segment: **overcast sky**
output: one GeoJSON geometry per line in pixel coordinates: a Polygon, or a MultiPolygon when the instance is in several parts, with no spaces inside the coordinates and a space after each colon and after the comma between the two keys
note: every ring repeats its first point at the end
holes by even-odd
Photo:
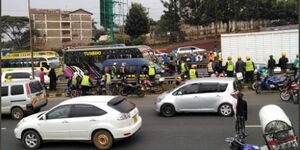
{"type": "MultiPolygon", "coordinates": [[[[99,10],[99,1],[101,0],[31,0],[31,8],[55,9],[70,10],[75,10],[81,8],[82,8],[89,11],[93,13],[93,17],[98,23],[100,19],[99,10]]],[[[28,0],[2,0],[2,15],[23,16],[28,16],[27,1],[28,0]]],[[[135,2],[142,3],[143,7],[149,8],[149,16],[155,20],[159,20],[159,19],[163,12],[164,8],[160,0],[128,0],[129,5],[129,7],[131,2],[135,2]]]]}

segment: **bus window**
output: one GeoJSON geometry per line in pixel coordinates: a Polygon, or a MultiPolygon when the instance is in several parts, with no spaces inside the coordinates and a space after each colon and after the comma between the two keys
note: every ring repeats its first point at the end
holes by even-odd
{"type": "Polygon", "coordinates": [[[41,66],[47,69],[48,71],[50,67],[49,66],[47,63],[48,62],[41,62],[40,65],[41,66]]]}

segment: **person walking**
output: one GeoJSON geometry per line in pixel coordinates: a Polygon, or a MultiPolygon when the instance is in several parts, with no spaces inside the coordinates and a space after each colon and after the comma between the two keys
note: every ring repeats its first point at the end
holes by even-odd
{"type": "Polygon", "coordinates": [[[234,63],[232,62],[232,58],[230,55],[227,59],[229,60],[227,61],[225,66],[227,75],[227,77],[233,77],[234,69],[234,63]]]}
{"type": "Polygon", "coordinates": [[[40,81],[42,85],[46,90],[44,75],[45,77],[44,69],[42,68],[40,68],[41,72],[40,70],[39,74],[40,81]]]}
{"type": "Polygon", "coordinates": [[[56,90],[56,85],[57,77],[55,71],[55,70],[52,66],[49,72],[49,75],[48,75],[50,79],[50,86],[49,90],[51,91],[56,90]]]}
{"type": "Polygon", "coordinates": [[[105,78],[104,76],[105,80],[105,84],[106,94],[108,95],[112,95],[111,88],[111,82],[112,84],[111,79],[112,77],[110,73],[109,74],[109,69],[107,68],[105,68],[105,78]]]}
{"type": "Polygon", "coordinates": [[[198,74],[196,68],[197,70],[197,65],[194,64],[190,67],[192,67],[189,71],[189,76],[190,80],[198,78],[198,74]]]}
{"type": "Polygon", "coordinates": [[[238,59],[235,65],[235,69],[236,73],[242,73],[242,74],[244,78],[245,73],[244,75],[245,68],[245,64],[242,60],[241,56],[238,56],[237,59],[238,59]]]}
{"type": "Polygon", "coordinates": [[[289,60],[288,59],[286,56],[286,52],[282,52],[282,56],[279,60],[279,64],[278,65],[281,69],[281,73],[286,73],[287,68],[287,64],[289,60]]]}
{"type": "Polygon", "coordinates": [[[210,77],[214,72],[213,67],[213,63],[211,59],[207,65],[207,71],[210,77]]]}
{"type": "Polygon", "coordinates": [[[269,76],[273,76],[274,74],[274,70],[276,66],[276,63],[275,58],[274,60],[272,55],[269,56],[270,58],[268,61],[267,67],[269,76]]]}
{"type": "Polygon", "coordinates": [[[154,66],[152,61],[150,61],[148,65],[148,73],[149,81],[154,82],[155,82],[155,78],[156,72],[155,66],[154,66]]]}
{"type": "Polygon", "coordinates": [[[254,62],[253,63],[248,55],[246,58],[245,68],[246,74],[246,83],[253,83],[253,79],[255,67],[254,62]]]}
{"type": "Polygon", "coordinates": [[[87,95],[87,92],[93,84],[92,84],[91,80],[89,76],[89,72],[86,70],[85,69],[84,76],[82,78],[81,82],[80,86],[81,84],[82,94],[83,95],[87,95]]]}
{"type": "Polygon", "coordinates": [[[235,127],[236,133],[237,135],[241,135],[243,136],[247,135],[245,131],[245,121],[247,121],[247,102],[243,99],[243,95],[241,92],[237,94],[238,98],[237,103],[235,116],[236,122],[235,127]]]}
{"type": "Polygon", "coordinates": [[[293,66],[294,72],[294,76],[296,76],[299,70],[299,54],[297,54],[295,60],[294,58],[293,66]]]}

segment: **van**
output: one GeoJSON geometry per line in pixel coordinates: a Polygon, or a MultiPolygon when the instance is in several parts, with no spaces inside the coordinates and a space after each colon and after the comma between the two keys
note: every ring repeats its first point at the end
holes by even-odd
{"type": "MultiPolygon", "coordinates": [[[[13,70],[15,71],[11,71],[3,72],[1,76],[1,82],[4,82],[5,80],[8,76],[12,76],[12,81],[19,81],[26,80],[30,80],[30,78],[32,75],[32,70],[13,70]]],[[[34,70],[34,75],[35,79],[36,79],[40,81],[39,74],[40,71],[36,70],[34,70]]],[[[44,81],[45,79],[45,84],[49,84],[50,80],[50,78],[46,74],[45,72],[44,81]]]]}
{"type": "Polygon", "coordinates": [[[29,80],[27,81],[15,81],[2,83],[1,88],[1,110],[2,114],[11,114],[12,118],[15,119],[21,119],[27,113],[34,113],[39,112],[42,107],[46,106],[48,101],[47,98],[45,89],[42,87],[41,83],[37,80],[29,80]]]}

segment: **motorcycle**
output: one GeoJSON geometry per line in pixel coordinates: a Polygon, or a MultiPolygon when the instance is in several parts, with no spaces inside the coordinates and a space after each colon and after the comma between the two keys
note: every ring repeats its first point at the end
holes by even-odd
{"type": "Polygon", "coordinates": [[[277,90],[281,91],[282,90],[284,86],[284,82],[287,81],[287,77],[285,76],[278,77],[274,76],[272,76],[270,77],[263,78],[259,81],[258,82],[257,87],[255,91],[256,91],[256,94],[260,94],[262,91],[263,90],[273,90],[273,91],[277,90]]]}
{"type": "Polygon", "coordinates": [[[145,83],[142,85],[145,90],[145,91],[157,94],[161,94],[163,91],[164,90],[162,84],[163,82],[162,81],[156,82],[152,82],[148,80],[146,80],[142,83],[145,83]]]}
{"type": "Polygon", "coordinates": [[[293,90],[293,98],[292,96],[293,102],[294,104],[298,104],[299,102],[299,84],[294,84],[294,87],[292,84],[293,88],[292,86],[293,90]]]}
{"type": "Polygon", "coordinates": [[[235,137],[228,137],[225,139],[225,143],[226,141],[229,145],[230,150],[260,150],[260,147],[252,144],[244,144],[243,138],[239,137],[241,136],[236,135],[235,137]]]}
{"type": "Polygon", "coordinates": [[[140,97],[144,97],[145,93],[145,91],[143,87],[139,85],[136,85],[123,83],[121,85],[120,94],[123,96],[132,95],[136,95],[140,97]]]}

